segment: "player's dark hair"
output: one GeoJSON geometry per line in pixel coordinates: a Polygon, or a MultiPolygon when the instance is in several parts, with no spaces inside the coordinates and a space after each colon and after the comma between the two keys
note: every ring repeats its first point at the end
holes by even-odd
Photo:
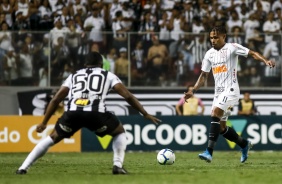
{"type": "Polygon", "coordinates": [[[227,34],[226,28],[223,26],[217,26],[213,27],[210,31],[211,32],[216,32],[220,34],[227,34]]]}
{"type": "Polygon", "coordinates": [[[89,52],[86,58],[86,60],[85,64],[86,66],[89,65],[87,66],[92,65],[101,65],[103,63],[103,59],[101,54],[95,51],[90,51],[92,52],[89,52]]]}

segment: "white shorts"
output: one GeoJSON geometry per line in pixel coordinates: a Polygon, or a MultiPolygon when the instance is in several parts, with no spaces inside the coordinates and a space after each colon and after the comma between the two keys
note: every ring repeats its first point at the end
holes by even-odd
{"type": "Polygon", "coordinates": [[[212,108],[217,107],[223,110],[224,112],[224,114],[222,118],[221,117],[221,121],[227,121],[228,117],[230,114],[230,108],[231,108],[238,103],[240,95],[238,94],[240,93],[230,90],[228,91],[224,91],[220,94],[219,95],[214,97],[212,108]]]}

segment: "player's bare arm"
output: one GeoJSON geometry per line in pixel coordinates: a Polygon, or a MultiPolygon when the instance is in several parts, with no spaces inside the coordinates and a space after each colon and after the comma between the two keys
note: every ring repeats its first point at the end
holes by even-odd
{"type": "Polygon", "coordinates": [[[253,57],[255,59],[265,63],[265,64],[271,68],[275,67],[275,62],[271,60],[266,59],[266,58],[259,53],[251,50],[249,51],[249,55],[253,57]]]}
{"type": "Polygon", "coordinates": [[[190,90],[184,93],[185,102],[187,102],[188,99],[192,97],[195,92],[199,89],[200,89],[200,87],[204,85],[208,77],[209,73],[207,72],[202,71],[199,77],[192,90],[190,90]]]}
{"type": "Polygon", "coordinates": [[[146,111],[135,96],[122,84],[121,83],[117,83],[113,88],[116,92],[124,98],[128,104],[132,106],[132,107],[140,112],[145,118],[150,120],[156,124],[160,123],[162,121],[147,113],[146,111]]]}
{"type": "Polygon", "coordinates": [[[37,129],[36,129],[39,133],[45,130],[47,124],[49,120],[56,110],[58,106],[65,98],[68,94],[69,90],[69,88],[65,87],[62,86],[59,90],[51,100],[49,104],[48,105],[43,121],[41,124],[37,125],[37,129]]]}

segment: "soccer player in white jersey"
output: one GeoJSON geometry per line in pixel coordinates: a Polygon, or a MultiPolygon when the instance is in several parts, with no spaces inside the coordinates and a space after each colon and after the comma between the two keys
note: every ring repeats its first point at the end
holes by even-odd
{"type": "Polygon", "coordinates": [[[268,60],[259,53],[246,48],[239,44],[235,43],[225,43],[226,35],[226,31],[224,27],[213,27],[209,34],[211,43],[213,48],[207,51],[202,62],[202,71],[197,81],[192,89],[183,94],[186,100],[193,96],[194,93],[202,86],[203,86],[208,77],[210,70],[212,70],[215,82],[215,92],[211,115],[211,122],[209,134],[208,147],[203,153],[199,154],[199,158],[208,162],[212,162],[212,156],[215,145],[220,133],[224,137],[240,146],[242,151],[241,162],[244,163],[248,157],[248,151],[252,146],[251,142],[244,139],[237,134],[233,128],[225,126],[228,118],[228,112],[229,108],[235,105],[239,101],[240,90],[237,78],[237,72],[238,56],[245,56],[243,57],[252,56],[256,60],[263,62],[271,68],[275,66],[275,62],[268,60]]]}
{"type": "Polygon", "coordinates": [[[92,131],[97,135],[101,137],[108,135],[113,136],[113,167],[112,174],[127,174],[127,171],[123,168],[123,164],[126,147],[126,137],[124,128],[115,115],[106,111],[105,99],[110,89],[112,89],[124,98],[130,105],[141,113],[145,118],[150,120],[157,125],[161,120],[147,113],[136,97],[135,98],[121,82],[121,81],[116,75],[101,68],[103,61],[102,56],[97,52],[90,52],[86,62],[86,67],[69,76],[56,94],[49,103],[43,121],[37,126],[36,131],[40,133],[45,130],[46,127],[49,120],[55,111],[58,104],[68,96],[69,100],[67,109],[62,116],[58,119],[54,129],[50,135],[38,143],[31,152],[16,172],[16,174],[26,174],[28,169],[35,161],[46,153],[50,147],[59,142],[63,139],[71,137],[74,133],[83,127],[85,127],[92,131]]]}

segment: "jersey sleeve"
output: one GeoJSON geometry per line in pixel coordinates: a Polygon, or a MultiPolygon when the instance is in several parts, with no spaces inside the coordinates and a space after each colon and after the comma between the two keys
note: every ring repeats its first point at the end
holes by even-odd
{"type": "Polygon", "coordinates": [[[210,72],[211,68],[211,62],[209,60],[210,52],[208,51],[205,55],[203,61],[202,60],[202,65],[201,70],[205,72],[210,72]]]}
{"type": "Polygon", "coordinates": [[[111,83],[110,88],[113,88],[116,84],[121,83],[123,82],[114,74],[112,73],[108,74],[110,75],[110,79],[111,83]]]}
{"type": "Polygon", "coordinates": [[[247,57],[249,52],[249,49],[241,45],[236,43],[232,43],[232,44],[235,48],[235,52],[237,55],[247,57]]]}
{"type": "Polygon", "coordinates": [[[70,89],[71,89],[72,83],[72,76],[74,75],[70,74],[72,75],[69,75],[67,79],[63,82],[62,86],[67,87],[70,89]]]}

